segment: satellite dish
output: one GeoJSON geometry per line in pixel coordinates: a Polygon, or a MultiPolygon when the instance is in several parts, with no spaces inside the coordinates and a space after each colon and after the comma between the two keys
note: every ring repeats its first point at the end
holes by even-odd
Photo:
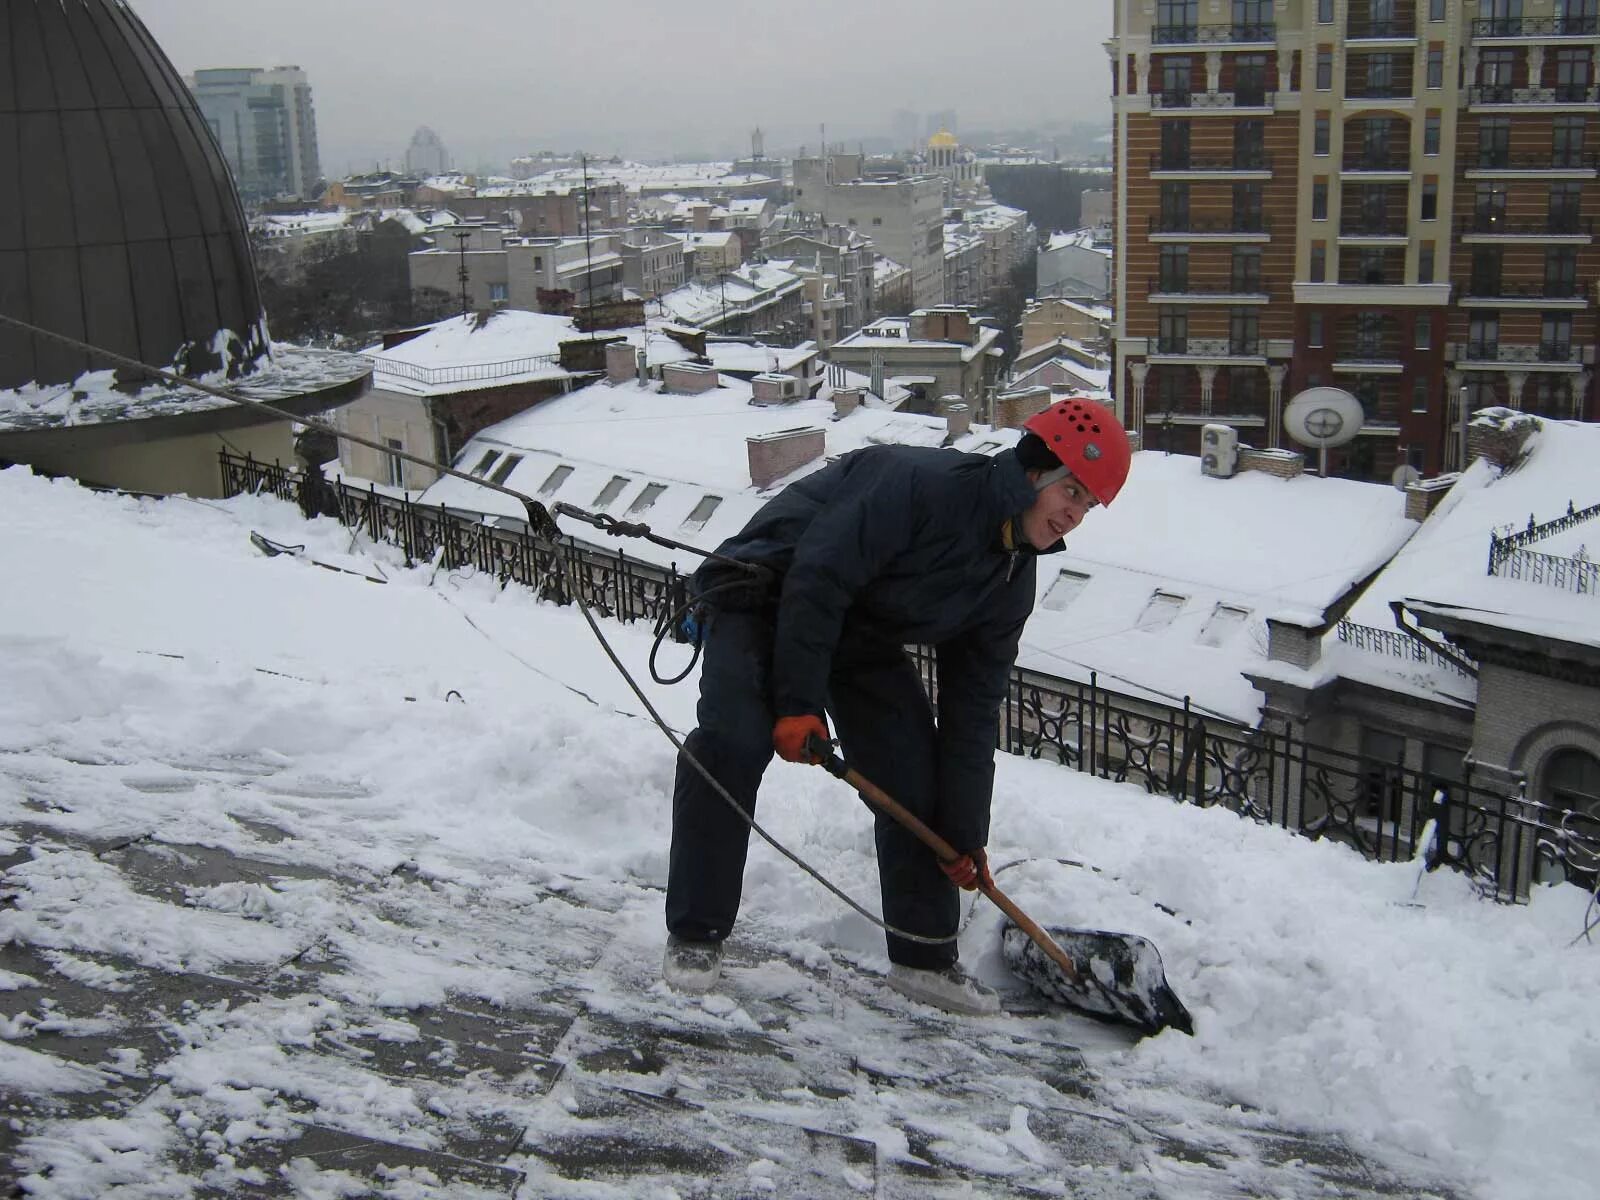
{"type": "Polygon", "coordinates": [[[1392,472],[1391,481],[1394,487],[1401,492],[1405,492],[1411,483],[1418,481],[1421,477],[1421,472],[1415,467],[1409,464],[1401,464],[1392,472]]]}
{"type": "Polygon", "coordinates": [[[1364,421],[1364,412],[1359,400],[1349,392],[1338,388],[1322,386],[1303,390],[1290,401],[1284,413],[1284,429],[1295,441],[1312,448],[1325,449],[1344,445],[1358,434],[1364,421]]]}

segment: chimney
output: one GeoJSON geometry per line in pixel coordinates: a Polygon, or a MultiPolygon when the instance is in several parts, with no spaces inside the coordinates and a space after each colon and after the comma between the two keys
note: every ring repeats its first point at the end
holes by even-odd
{"type": "Polygon", "coordinates": [[[710,220],[712,209],[710,204],[696,204],[691,208],[692,229],[697,232],[705,232],[710,230],[710,220]]]}
{"type": "Polygon", "coordinates": [[[942,339],[943,329],[943,320],[928,309],[918,309],[911,313],[909,320],[908,338],[913,341],[936,340],[942,339]]]}
{"type": "Polygon", "coordinates": [[[764,490],[777,480],[789,474],[800,467],[822,456],[825,448],[825,435],[820,427],[799,427],[747,438],[747,447],[751,480],[757,490],[764,490]]]}
{"type": "Polygon", "coordinates": [[[969,432],[971,423],[970,407],[964,401],[943,406],[947,424],[946,443],[953,442],[969,432]]]}
{"type": "Polygon", "coordinates": [[[665,364],[661,370],[665,392],[680,394],[697,394],[713,390],[720,386],[719,373],[715,368],[692,363],[665,364]]]}
{"type": "Polygon", "coordinates": [[[1321,617],[1308,614],[1284,614],[1267,618],[1268,634],[1268,657],[1270,661],[1286,663],[1304,669],[1311,669],[1320,661],[1322,629],[1321,617]]]}
{"type": "Polygon", "coordinates": [[[1053,397],[1049,386],[1036,385],[999,394],[994,397],[994,424],[996,428],[1021,428],[1027,419],[1048,407],[1053,397]]]}
{"type": "Polygon", "coordinates": [[[605,346],[605,368],[608,381],[613,384],[626,383],[635,376],[635,347],[626,342],[611,342],[605,346]]]}
{"type": "Polygon", "coordinates": [[[833,401],[835,409],[835,419],[841,419],[849,415],[863,405],[864,389],[857,387],[835,388],[833,392],[833,401]]]}
{"type": "Polygon", "coordinates": [[[766,406],[788,403],[802,398],[803,388],[803,381],[794,376],[780,373],[761,373],[752,377],[752,402],[757,405],[766,406]]]}
{"type": "Polygon", "coordinates": [[[944,338],[948,340],[970,345],[973,339],[973,328],[970,313],[964,309],[947,309],[944,314],[944,338]]]}
{"type": "Polygon", "coordinates": [[[1459,473],[1450,473],[1429,479],[1412,482],[1406,488],[1405,517],[1420,522],[1424,521],[1445,497],[1459,477],[1459,473]]]}
{"type": "Polygon", "coordinates": [[[1485,458],[1502,471],[1508,471],[1520,461],[1526,441],[1542,425],[1537,418],[1519,411],[1502,407],[1494,407],[1481,410],[1474,414],[1468,426],[1468,463],[1480,457],[1485,458]]]}
{"type": "Polygon", "coordinates": [[[1258,471],[1286,479],[1300,476],[1304,469],[1304,454],[1286,449],[1255,449],[1241,444],[1237,450],[1236,472],[1258,471]]]}

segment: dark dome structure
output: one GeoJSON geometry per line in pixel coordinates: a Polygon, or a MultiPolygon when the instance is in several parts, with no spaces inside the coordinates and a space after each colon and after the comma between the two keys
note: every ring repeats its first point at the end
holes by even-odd
{"type": "MultiPolygon", "coordinates": [[[[269,349],[243,212],[225,160],[184,83],[138,17],[122,0],[3,0],[0,9],[0,194],[0,313],[181,374],[249,374],[269,349]]],[[[67,384],[107,362],[0,324],[0,390],[67,384]]]]}

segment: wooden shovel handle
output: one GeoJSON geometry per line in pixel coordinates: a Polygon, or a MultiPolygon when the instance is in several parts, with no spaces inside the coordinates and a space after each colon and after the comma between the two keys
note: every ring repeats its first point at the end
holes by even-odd
{"type": "MultiPolygon", "coordinates": [[[[936,854],[942,863],[951,863],[962,857],[959,851],[901,804],[844,762],[827,743],[813,736],[806,746],[830,773],[853,787],[871,803],[913,833],[936,854]]],[[[980,882],[979,890],[1007,915],[1064,973],[1073,984],[1081,985],[1082,981],[1076,965],[1043,928],[1034,921],[997,887],[980,882]]]]}

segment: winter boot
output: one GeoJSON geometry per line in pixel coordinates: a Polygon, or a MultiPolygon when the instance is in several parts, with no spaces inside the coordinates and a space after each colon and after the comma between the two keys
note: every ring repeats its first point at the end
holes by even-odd
{"type": "Polygon", "coordinates": [[[997,993],[973,977],[958,962],[942,969],[919,969],[900,964],[892,964],[886,980],[891,988],[912,999],[957,1014],[982,1016],[998,1014],[1001,1007],[997,993]]]}
{"type": "Polygon", "coordinates": [[[664,955],[663,978],[669,987],[680,993],[697,994],[708,992],[716,986],[720,973],[723,947],[721,941],[692,941],[669,934],[664,955]]]}

